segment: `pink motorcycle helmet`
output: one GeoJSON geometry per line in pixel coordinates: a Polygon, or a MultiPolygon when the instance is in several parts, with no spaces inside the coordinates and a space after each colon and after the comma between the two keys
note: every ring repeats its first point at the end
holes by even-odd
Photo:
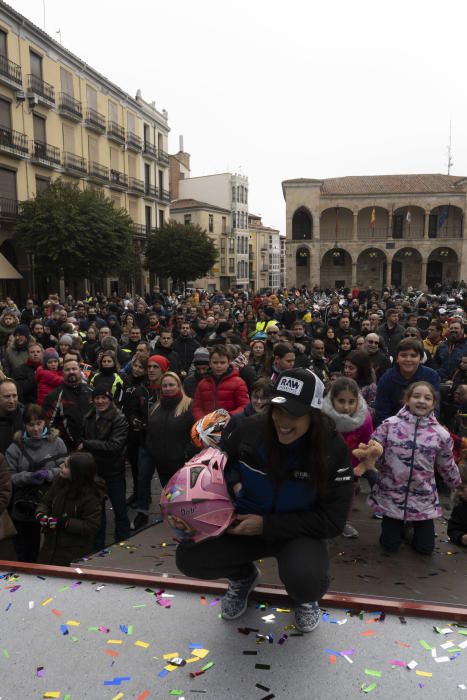
{"type": "Polygon", "coordinates": [[[227,456],[217,448],[207,448],[196,455],[174,474],[161,492],[160,503],[162,515],[166,523],[170,526],[178,541],[195,544],[209,538],[219,536],[230,526],[234,519],[234,508],[224,478],[224,472],[227,456]]]}

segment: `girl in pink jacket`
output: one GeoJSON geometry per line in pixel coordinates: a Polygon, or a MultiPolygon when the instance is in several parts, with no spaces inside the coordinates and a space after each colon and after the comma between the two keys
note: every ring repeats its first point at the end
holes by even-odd
{"type": "Polygon", "coordinates": [[[40,366],[36,369],[35,376],[38,385],[37,402],[41,407],[44,400],[48,393],[61,384],[63,378],[62,371],[59,367],[59,355],[53,348],[49,348],[44,351],[42,367],[40,366]]]}
{"type": "MultiPolygon", "coordinates": [[[[356,381],[347,377],[342,377],[337,379],[332,383],[330,393],[324,398],[322,409],[334,422],[337,430],[345,441],[352,457],[352,467],[356,467],[359,461],[351,452],[358,447],[360,443],[367,443],[373,431],[373,426],[371,413],[360,391],[356,381]]],[[[342,533],[344,537],[354,538],[358,537],[358,532],[348,520],[342,533]]],[[[367,472],[370,477],[376,472],[367,472]]],[[[349,512],[349,519],[352,509],[352,503],[349,512]]]]}
{"type": "Polygon", "coordinates": [[[374,432],[372,439],[378,441],[384,449],[379,461],[379,479],[369,498],[369,502],[376,512],[383,516],[380,543],[386,551],[396,551],[402,542],[406,523],[410,523],[413,528],[412,548],[422,554],[432,554],[435,542],[434,519],[442,515],[435,477],[435,469],[439,472],[446,484],[454,490],[461,482],[458,468],[453,457],[453,441],[446,429],[440,425],[434,414],[436,395],[433,386],[427,382],[419,381],[410,385],[404,397],[405,406],[395,415],[385,420],[374,432]]]}

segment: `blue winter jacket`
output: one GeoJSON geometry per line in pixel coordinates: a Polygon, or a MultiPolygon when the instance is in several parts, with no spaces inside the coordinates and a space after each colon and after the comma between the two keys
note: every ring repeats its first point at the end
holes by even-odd
{"type": "Polygon", "coordinates": [[[244,419],[234,431],[228,435],[224,447],[229,457],[225,472],[226,480],[229,485],[240,482],[242,487],[234,499],[237,512],[264,515],[263,536],[267,539],[279,541],[301,536],[307,536],[319,539],[332,538],[341,533],[345,525],[353,489],[353,474],[348,450],[345,443],[338,433],[334,432],[327,446],[327,476],[324,494],[320,494],[313,484],[313,477],[308,473],[310,448],[304,437],[287,446],[280,446],[280,473],[278,477],[271,473],[265,442],[265,417],[260,414],[244,419]]]}
{"type": "Polygon", "coordinates": [[[375,405],[374,426],[378,425],[391,416],[396,415],[403,405],[403,394],[410,384],[419,381],[425,381],[431,384],[438,393],[440,386],[440,378],[436,371],[421,364],[414,375],[409,379],[404,378],[400,372],[398,364],[395,364],[384,373],[378,382],[375,405]]]}

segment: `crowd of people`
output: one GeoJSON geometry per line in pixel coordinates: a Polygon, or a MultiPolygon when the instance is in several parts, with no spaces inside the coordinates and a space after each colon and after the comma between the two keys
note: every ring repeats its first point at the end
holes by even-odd
{"type": "Polygon", "coordinates": [[[467,547],[467,338],[465,334],[467,299],[462,288],[435,295],[388,289],[379,293],[366,289],[280,289],[267,295],[240,291],[170,295],[156,287],[147,297],[95,295],[82,300],[50,294],[43,302],[28,297],[22,309],[11,297],[0,301],[0,557],[65,565],[105,545],[105,501],[111,500],[115,540],[122,540],[149,523],[152,481],[156,473],[162,487],[193,453],[192,425],[216,409],[225,409],[231,417],[221,443],[229,457],[226,473],[238,510],[238,521],[223,541],[223,554],[214,543],[178,548],[177,563],[182,570],[208,579],[226,575],[231,582],[222,613],[228,620],[240,616],[259,574],[253,561],[260,556],[277,556],[282,579],[297,604],[300,628],[308,632],[317,622],[317,600],[327,588],[326,540],[334,536],[359,537],[351,518],[353,497],[360,487],[358,473],[368,480],[369,505],[381,523],[381,547],[395,552],[405,538],[419,554],[431,554],[435,543],[434,520],[441,515],[438,491],[442,483],[453,491],[454,501],[448,531],[454,543],[467,547]],[[344,473],[353,466],[355,475],[338,477],[339,466],[344,473]],[[321,562],[320,568],[304,567],[307,560],[321,562]],[[126,482],[127,466],[132,477],[129,495],[126,482]],[[246,556],[244,536],[252,538],[246,556]],[[341,438],[328,440],[336,432],[341,438]]]}

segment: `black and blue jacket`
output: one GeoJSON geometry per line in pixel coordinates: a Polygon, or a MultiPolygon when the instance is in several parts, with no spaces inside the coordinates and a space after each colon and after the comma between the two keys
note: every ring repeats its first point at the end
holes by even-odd
{"type": "Polygon", "coordinates": [[[289,445],[281,445],[281,474],[279,480],[270,473],[265,442],[265,416],[258,415],[246,418],[228,436],[223,446],[229,458],[225,470],[226,483],[230,486],[240,481],[242,488],[234,497],[237,513],[259,514],[264,517],[263,536],[269,540],[286,540],[301,536],[307,536],[322,539],[332,538],[340,534],[345,526],[352,496],[353,484],[353,474],[350,457],[346,444],[337,432],[329,443],[327,463],[328,476],[324,496],[320,496],[315,488],[308,472],[307,447],[304,437],[289,445]]]}

